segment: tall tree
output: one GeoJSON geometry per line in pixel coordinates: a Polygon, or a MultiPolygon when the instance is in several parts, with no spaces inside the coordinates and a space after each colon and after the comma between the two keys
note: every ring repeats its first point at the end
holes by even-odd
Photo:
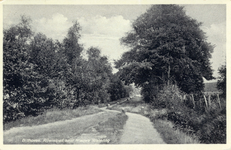
{"type": "Polygon", "coordinates": [[[88,60],[86,64],[86,69],[88,73],[89,81],[89,92],[91,92],[93,94],[91,100],[92,98],[92,101],[97,103],[100,102],[105,102],[109,101],[110,97],[108,92],[107,90],[109,86],[110,82],[110,79],[112,75],[112,70],[111,65],[108,61],[107,57],[103,56],[101,56],[101,52],[100,49],[94,47],[90,47],[87,52],[88,56],[88,60]]]}
{"type": "Polygon", "coordinates": [[[32,70],[33,64],[29,63],[30,53],[29,49],[29,45],[31,38],[33,34],[30,24],[31,20],[23,15],[19,24],[13,26],[8,29],[4,30],[3,43],[3,84],[4,88],[3,92],[4,98],[4,121],[13,120],[17,118],[17,114],[21,113],[20,106],[30,103],[30,101],[27,101],[27,96],[24,92],[25,81],[29,73],[33,73],[32,70]]]}
{"type": "Polygon", "coordinates": [[[85,59],[84,61],[81,56],[81,52],[83,51],[83,47],[79,42],[80,36],[81,38],[80,32],[81,28],[78,22],[77,21],[73,23],[73,24],[69,29],[67,34],[63,41],[62,45],[60,49],[59,53],[64,55],[65,57],[63,58],[66,63],[66,71],[64,72],[65,80],[66,87],[68,88],[68,94],[66,95],[70,95],[68,99],[69,99],[70,103],[74,103],[75,107],[79,106],[81,101],[81,94],[83,93],[83,89],[86,84],[85,83],[84,69],[83,64],[85,63],[85,59]]]}
{"type": "Polygon", "coordinates": [[[27,64],[29,57],[28,59],[29,53],[28,49],[29,45],[27,43],[29,42],[32,35],[33,34],[31,30],[30,24],[30,20],[24,16],[22,16],[21,21],[18,25],[13,26],[10,28],[6,30],[4,30],[3,45],[3,74],[4,94],[6,94],[11,95],[10,91],[14,91],[15,90],[23,84],[22,78],[22,69],[28,68],[29,69],[30,67],[28,63],[27,64]]]}
{"type": "Polygon", "coordinates": [[[144,87],[150,84],[154,86],[171,83],[176,84],[184,91],[188,93],[203,90],[203,76],[208,80],[213,79],[211,65],[209,60],[213,51],[213,47],[210,43],[206,42],[206,37],[204,32],[199,28],[202,24],[186,15],[186,14],[182,7],[177,5],[154,5],[132,23],[133,30],[127,33],[127,35],[121,39],[121,43],[129,47],[131,50],[123,54],[121,59],[116,62],[116,68],[118,68],[120,73],[120,78],[127,83],[131,83],[133,82],[138,86],[144,87]]]}
{"type": "Polygon", "coordinates": [[[73,26],[69,28],[67,35],[63,41],[64,49],[67,59],[68,64],[70,64],[71,65],[75,59],[75,58],[79,57],[83,49],[82,45],[80,43],[79,45],[79,40],[81,36],[80,33],[81,28],[78,22],[77,21],[72,25],[73,26]]]}
{"type": "MultiPolygon", "coordinates": [[[[37,80],[34,79],[30,82],[35,82],[35,86],[31,87],[27,87],[27,90],[24,92],[29,92],[33,91],[33,96],[44,100],[44,105],[50,106],[55,105],[57,104],[60,99],[61,91],[57,91],[59,87],[56,87],[52,86],[57,79],[61,83],[60,78],[62,78],[64,70],[63,65],[64,67],[65,63],[59,55],[61,54],[59,53],[58,53],[60,48],[57,42],[55,43],[52,39],[48,39],[45,34],[39,33],[33,37],[31,42],[30,45],[30,57],[29,62],[33,64],[33,71],[37,73],[37,80]],[[35,92],[33,89],[36,87],[35,92]],[[61,61],[62,63],[59,62],[61,61]]],[[[33,77],[33,75],[29,74],[28,78],[28,82],[30,77],[33,77]]],[[[56,86],[58,85],[57,83],[56,86]]]]}

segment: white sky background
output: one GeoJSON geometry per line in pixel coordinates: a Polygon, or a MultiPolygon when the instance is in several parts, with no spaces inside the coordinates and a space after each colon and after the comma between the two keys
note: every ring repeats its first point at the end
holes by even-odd
{"type": "MultiPolygon", "coordinates": [[[[102,54],[107,56],[112,63],[114,59],[119,59],[123,52],[128,51],[127,47],[120,45],[119,39],[125,35],[125,33],[131,30],[131,25],[134,20],[148,9],[151,5],[71,5],[35,5],[4,5],[3,10],[3,22],[4,28],[9,27],[10,25],[19,23],[20,17],[22,15],[29,16],[32,20],[32,26],[34,31],[44,33],[47,37],[60,40],[61,41],[65,36],[69,27],[71,26],[73,21],[77,20],[80,24],[82,28],[81,34],[82,36],[80,41],[84,46],[85,50],[91,46],[97,47],[101,50],[102,54]]],[[[217,71],[220,66],[225,63],[226,53],[226,5],[213,5],[184,5],[187,16],[188,15],[200,22],[203,22],[202,30],[205,31],[208,37],[208,41],[215,45],[211,60],[214,71],[214,76],[218,77],[217,71]]]]}

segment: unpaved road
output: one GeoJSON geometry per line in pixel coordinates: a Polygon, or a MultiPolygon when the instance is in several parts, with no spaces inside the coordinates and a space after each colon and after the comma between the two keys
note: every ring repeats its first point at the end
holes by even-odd
{"type": "Polygon", "coordinates": [[[51,144],[78,143],[87,143],[91,144],[90,141],[86,141],[74,140],[72,139],[77,139],[84,131],[89,129],[89,128],[93,127],[100,122],[103,122],[115,116],[118,112],[111,112],[103,111],[105,112],[100,112],[92,115],[88,115],[80,117],[70,120],[60,121],[52,123],[41,125],[29,127],[18,127],[10,129],[11,130],[4,131],[4,144],[51,144]]]}
{"type": "Polygon", "coordinates": [[[126,114],[128,117],[128,119],[124,127],[124,131],[120,141],[120,144],[165,144],[165,143],[162,139],[159,134],[153,126],[151,121],[148,118],[138,114],[130,113],[127,112],[126,114]]]}
{"type": "MultiPolygon", "coordinates": [[[[119,113],[119,111],[113,110],[109,110],[102,108],[103,112],[101,112],[94,114],[80,117],[70,120],[60,121],[52,123],[41,125],[29,127],[21,127],[13,128],[4,132],[4,144],[66,144],[99,144],[101,141],[94,141],[90,139],[102,139],[106,137],[95,131],[94,126],[99,123],[105,121],[119,113]]],[[[160,137],[159,133],[154,128],[152,124],[148,118],[138,114],[130,113],[126,112],[128,119],[124,127],[121,139],[119,144],[164,144],[163,140],[160,137]]]]}

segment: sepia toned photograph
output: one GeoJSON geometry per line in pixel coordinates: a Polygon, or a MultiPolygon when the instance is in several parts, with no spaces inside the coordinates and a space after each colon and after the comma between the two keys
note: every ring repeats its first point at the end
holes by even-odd
{"type": "Polygon", "coordinates": [[[3,125],[3,145],[85,145],[156,144],[227,144],[226,79],[226,68],[227,4],[104,4],[76,4],[70,5],[42,4],[2,4],[3,12],[3,89],[3,115],[2,119],[3,125]]]}

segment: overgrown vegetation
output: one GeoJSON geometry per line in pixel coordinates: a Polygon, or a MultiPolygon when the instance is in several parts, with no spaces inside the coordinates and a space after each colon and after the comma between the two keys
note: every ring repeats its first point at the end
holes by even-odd
{"type": "Polygon", "coordinates": [[[155,120],[150,120],[153,122],[154,126],[160,134],[164,141],[168,144],[199,144],[200,142],[196,136],[192,136],[192,134],[189,134],[184,132],[177,128],[174,128],[174,124],[171,122],[167,120],[157,119],[153,119],[155,120]]]}
{"type": "Polygon", "coordinates": [[[77,21],[70,27],[65,38],[61,42],[48,38],[43,33],[34,33],[31,25],[31,20],[23,15],[20,23],[4,29],[3,44],[3,94],[4,98],[3,109],[3,121],[4,123],[16,120],[28,116],[36,116],[48,109],[55,107],[60,109],[73,109],[91,104],[95,104],[106,103],[112,100],[122,98],[127,96],[129,92],[122,82],[114,75],[112,73],[112,68],[107,57],[102,56],[99,48],[92,47],[86,50],[84,48],[78,41],[81,37],[80,33],[81,27],[77,21]],[[87,58],[82,58],[83,51],[87,51],[87,58]]]}
{"type": "Polygon", "coordinates": [[[179,90],[177,86],[165,86],[163,91],[158,94],[154,102],[152,103],[153,109],[160,108],[167,108],[166,113],[156,116],[155,119],[166,119],[174,123],[174,127],[186,133],[191,135],[193,137],[197,137],[201,143],[226,143],[226,103],[224,98],[218,99],[217,95],[212,95],[209,100],[209,96],[197,95],[192,95],[184,94],[179,90]]]}
{"type": "Polygon", "coordinates": [[[221,96],[225,98],[226,98],[226,65],[222,65],[219,69],[219,73],[220,75],[219,79],[217,83],[217,87],[222,93],[222,95],[221,96]]]}

